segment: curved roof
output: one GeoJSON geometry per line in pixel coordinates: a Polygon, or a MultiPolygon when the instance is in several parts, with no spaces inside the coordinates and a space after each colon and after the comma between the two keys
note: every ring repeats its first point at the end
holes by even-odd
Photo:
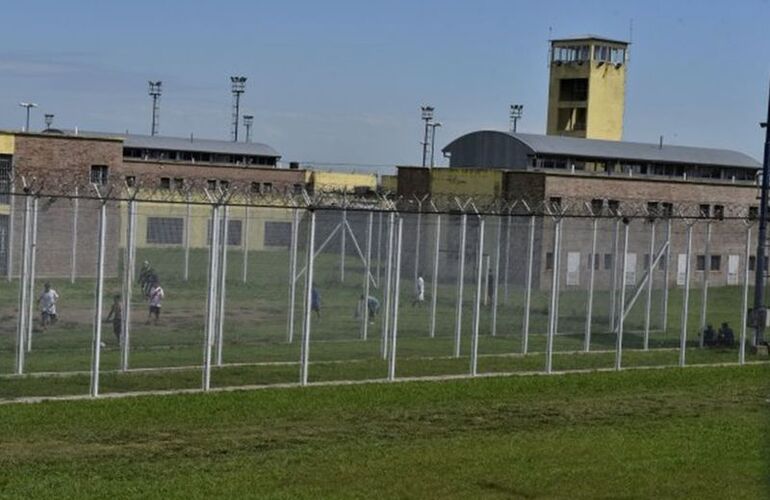
{"type": "Polygon", "coordinates": [[[587,139],[559,136],[502,132],[490,130],[483,130],[469,133],[456,139],[441,150],[450,151],[457,142],[476,135],[508,136],[509,140],[524,146],[528,155],[543,156],[565,156],[573,158],[611,159],[661,163],[670,163],[694,165],[759,169],[761,165],[757,160],[743,153],[732,150],[671,145],[648,143],[587,139]]]}

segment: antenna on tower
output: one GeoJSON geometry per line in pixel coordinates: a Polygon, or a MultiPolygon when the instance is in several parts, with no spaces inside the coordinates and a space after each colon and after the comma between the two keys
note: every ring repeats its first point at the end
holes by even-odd
{"type": "Polygon", "coordinates": [[[548,37],[547,44],[548,42],[547,64],[547,68],[550,68],[552,60],[552,49],[553,51],[551,40],[552,42],[552,28],[550,25],[548,28],[548,37]]]}
{"type": "Polygon", "coordinates": [[[240,114],[239,115],[240,101],[240,97],[245,91],[245,83],[248,78],[241,76],[230,76],[231,84],[231,90],[233,97],[232,129],[232,138],[233,142],[238,142],[238,129],[240,114]]]}
{"type": "Polygon", "coordinates": [[[159,101],[162,91],[161,89],[162,85],[162,81],[148,81],[149,86],[148,93],[152,98],[152,111],[151,132],[151,136],[157,135],[159,123],[158,116],[159,118],[159,101]]]}
{"type": "Polygon", "coordinates": [[[245,128],[245,142],[250,143],[251,141],[251,128],[253,124],[254,116],[252,115],[243,115],[243,124],[245,128]]]}
{"type": "Polygon", "coordinates": [[[50,130],[52,127],[53,122],[54,118],[54,114],[45,114],[44,117],[44,121],[46,128],[46,130],[50,130]]]}

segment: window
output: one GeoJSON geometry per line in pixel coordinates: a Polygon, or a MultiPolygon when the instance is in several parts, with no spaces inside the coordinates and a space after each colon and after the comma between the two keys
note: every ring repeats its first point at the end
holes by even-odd
{"type": "Polygon", "coordinates": [[[7,204],[9,203],[9,194],[11,189],[12,169],[12,163],[11,156],[7,155],[0,155],[0,203],[7,204]]]}
{"type": "Polygon", "coordinates": [[[547,252],[546,255],[546,261],[545,266],[546,270],[553,270],[554,262],[554,256],[552,252],[547,252]]]}
{"type": "MultiPolygon", "coordinates": [[[[227,244],[230,246],[240,246],[242,243],[242,221],[235,219],[229,219],[227,225],[227,244]]],[[[207,226],[207,241],[211,241],[211,221],[209,218],[207,226]]],[[[221,229],[221,222],[220,227],[221,229]]]]}
{"type": "Polygon", "coordinates": [[[613,213],[617,213],[618,212],[620,207],[619,202],[618,200],[608,200],[608,206],[609,210],[613,213]]]}
{"type": "Polygon", "coordinates": [[[659,216],[659,203],[657,202],[647,202],[647,211],[650,217],[653,218],[659,216]]]}
{"type": "Polygon", "coordinates": [[[184,179],[182,178],[174,178],[173,181],[173,188],[179,190],[185,189],[184,188],[184,179]]]}
{"type": "Polygon", "coordinates": [[[571,78],[569,79],[564,79],[560,80],[560,90],[559,97],[560,101],[583,101],[587,100],[588,92],[588,78],[571,78]]]}
{"type": "Polygon", "coordinates": [[[265,231],[264,236],[264,242],[265,246],[276,246],[283,247],[288,246],[291,242],[291,223],[287,222],[282,222],[266,221],[264,227],[265,231]]]}
{"type": "Polygon", "coordinates": [[[591,202],[591,210],[592,214],[600,214],[602,211],[604,204],[604,200],[602,199],[592,199],[591,202]]]}
{"type": "Polygon", "coordinates": [[[551,197],[549,200],[551,209],[556,212],[560,212],[561,211],[562,203],[562,198],[560,197],[551,197]]]}
{"type": "Polygon", "coordinates": [[[207,189],[210,191],[215,191],[217,187],[217,181],[215,180],[207,180],[207,189]]]}
{"type": "Polygon", "coordinates": [[[749,259],[749,271],[755,271],[756,267],[756,256],[750,256],[749,259]]]}
{"type": "Polygon", "coordinates": [[[749,219],[754,220],[758,219],[758,207],[756,206],[750,206],[749,208],[748,215],[749,219]]]}
{"type": "Polygon", "coordinates": [[[713,271],[720,271],[721,267],[721,255],[711,255],[710,270],[713,271]]]}
{"type": "Polygon", "coordinates": [[[661,202],[661,207],[662,215],[665,217],[669,217],[673,216],[673,204],[668,202],[663,202],[662,204],[661,202]]]}
{"type": "Polygon", "coordinates": [[[644,265],[643,269],[647,271],[650,267],[650,254],[644,254],[644,265]]]}
{"type": "Polygon", "coordinates": [[[611,253],[605,253],[604,256],[604,270],[608,270],[612,269],[613,258],[611,253]]]}
{"type": "Polygon", "coordinates": [[[258,182],[251,182],[250,187],[251,193],[256,194],[262,193],[261,192],[261,184],[258,182]]]}
{"type": "Polygon", "coordinates": [[[126,184],[128,187],[132,187],[136,185],[136,180],[135,176],[126,176],[125,179],[126,184]]]}
{"type": "Polygon", "coordinates": [[[724,219],[724,206],[722,205],[714,205],[713,210],[713,216],[715,219],[722,220],[724,219]]]}
{"type": "Polygon", "coordinates": [[[705,218],[710,217],[711,211],[711,206],[708,204],[703,204],[699,205],[699,216],[705,218]]]}
{"type": "Polygon", "coordinates": [[[230,186],[230,182],[227,180],[220,180],[219,182],[220,188],[224,191],[228,190],[230,186]]]}
{"type": "Polygon", "coordinates": [[[108,181],[108,166],[104,165],[92,165],[90,172],[90,182],[93,184],[102,185],[106,185],[108,181]]]}
{"type": "Polygon", "coordinates": [[[171,185],[171,181],[169,177],[161,177],[160,180],[160,188],[166,190],[170,189],[171,185]]]}
{"type": "Polygon", "coordinates": [[[265,193],[272,193],[273,191],[273,185],[274,184],[265,182],[262,186],[264,194],[265,193]]]}
{"type": "Polygon", "coordinates": [[[593,261],[593,265],[595,270],[598,270],[600,267],[600,254],[592,254],[594,255],[588,254],[587,263],[587,269],[590,269],[592,261],[593,261]]]}
{"type": "Polygon", "coordinates": [[[184,218],[148,217],[147,222],[147,226],[146,239],[148,244],[162,244],[181,245],[183,242],[184,226],[184,218]]]}
{"type": "Polygon", "coordinates": [[[293,191],[295,195],[298,195],[303,193],[303,185],[301,184],[294,184],[293,187],[293,191]]]}
{"type": "Polygon", "coordinates": [[[705,255],[696,255],[696,271],[704,271],[706,266],[706,260],[705,255]]]}

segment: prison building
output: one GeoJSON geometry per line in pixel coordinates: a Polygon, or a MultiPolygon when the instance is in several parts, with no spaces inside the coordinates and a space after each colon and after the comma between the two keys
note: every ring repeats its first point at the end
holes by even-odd
{"type": "MultiPolygon", "coordinates": [[[[736,284],[747,264],[751,269],[753,257],[747,263],[744,255],[747,226],[743,222],[728,219],[756,214],[758,192],[754,179],[761,164],[740,152],[714,149],[582,139],[554,136],[482,131],[461,136],[443,149],[450,159],[450,168],[432,169],[401,166],[398,170],[398,193],[403,200],[420,198],[474,200],[478,206],[486,206],[490,200],[501,199],[524,202],[535,211],[579,213],[585,217],[567,217],[562,224],[561,283],[563,287],[586,287],[591,266],[595,269],[595,286],[606,289],[617,279],[620,263],[616,255],[622,215],[632,216],[627,281],[630,286],[639,281],[666,237],[668,216],[678,217],[671,224],[671,252],[668,263],[671,268],[665,273],[665,261],[656,267],[657,272],[668,277],[668,286],[681,285],[684,271],[686,221],[693,222],[693,282],[702,281],[707,272],[709,281],[715,285],[736,284]],[[593,226],[590,214],[607,216],[598,222],[596,250],[592,252],[593,226]],[[656,231],[656,242],[651,256],[649,248],[653,223],[656,231]],[[711,235],[707,244],[707,225],[711,235]]],[[[537,217],[535,223],[533,283],[543,289],[550,287],[554,260],[553,250],[554,217],[537,217]]],[[[501,231],[511,234],[509,252],[515,256],[508,272],[511,283],[523,285],[526,275],[526,261],[528,238],[528,213],[520,202],[509,230],[505,221],[501,231]]],[[[450,273],[457,268],[459,215],[455,215],[442,233],[441,267],[450,273]]],[[[404,255],[405,259],[430,253],[431,234],[426,233],[421,236],[420,251],[415,251],[416,237],[406,243],[413,245],[404,255]]],[[[489,225],[485,251],[489,256],[495,240],[497,219],[493,217],[489,225]]],[[[474,218],[471,211],[466,257],[474,254],[474,218]]],[[[419,263],[422,271],[429,271],[430,258],[424,256],[419,263]]],[[[411,217],[407,223],[410,231],[414,231],[416,222],[411,217]]]]}

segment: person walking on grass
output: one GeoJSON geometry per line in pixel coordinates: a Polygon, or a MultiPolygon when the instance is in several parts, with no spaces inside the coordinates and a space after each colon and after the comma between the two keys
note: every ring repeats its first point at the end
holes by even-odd
{"type": "Polygon", "coordinates": [[[115,294],[113,302],[112,307],[105,321],[109,322],[111,319],[113,327],[113,332],[119,344],[121,339],[122,329],[122,313],[121,294],[115,294]]]}
{"type": "MultiPolygon", "coordinates": [[[[370,295],[366,301],[366,306],[368,310],[368,319],[372,324],[376,315],[380,309],[380,304],[378,300],[374,297],[370,295]]],[[[361,293],[356,310],[355,319],[361,318],[364,312],[364,295],[361,293]]]]}
{"type": "Polygon", "coordinates": [[[159,281],[155,281],[150,287],[148,295],[149,303],[149,312],[147,322],[149,324],[153,316],[155,317],[154,324],[158,324],[163,298],[164,299],[165,295],[164,291],[160,285],[159,281]]]}
{"type": "Polygon", "coordinates": [[[59,294],[53,289],[51,287],[50,283],[46,282],[44,285],[44,290],[38,300],[41,310],[41,325],[44,331],[46,330],[48,325],[52,325],[56,323],[57,319],[57,302],[59,298],[59,294]]]}
{"type": "Polygon", "coordinates": [[[412,303],[412,306],[421,305],[424,303],[425,297],[425,283],[423,278],[421,274],[419,274],[415,284],[416,286],[415,293],[415,297],[412,303]]]}
{"type": "Polygon", "coordinates": [[[318,319],[320,319],[321,315],[321,299],[320,294],[314,286],[311,290],[311,311],[315,312],[318,319]]]}

